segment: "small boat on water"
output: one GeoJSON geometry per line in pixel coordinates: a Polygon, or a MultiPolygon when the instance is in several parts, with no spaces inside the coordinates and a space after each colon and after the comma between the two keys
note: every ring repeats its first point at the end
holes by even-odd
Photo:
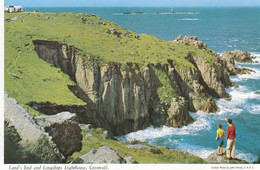
{"type": "Polygon", "coordinates": [[[125,12],[122,14],[131,14],[131,12],[125,12]]]}

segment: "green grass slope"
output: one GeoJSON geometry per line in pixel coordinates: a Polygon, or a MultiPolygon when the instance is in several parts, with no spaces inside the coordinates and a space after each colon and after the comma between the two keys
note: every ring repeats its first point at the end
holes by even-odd
{"type": "Polygon", "coordinates": [[[70,162],[80,156],[85,154],[91,150],[96,149],[102,146],[107,146],[119,152],[120,156],[124,158],[130,156],[132,156],[137,162],[142,163],[207,163],[203,159],[196,156],[193,156],[187,153],[185,153],[181,151],[174,150],[170,150],[169,148],[164,147],[160,147],[158,148],[141,141],[125,142],[117,141],[109,139],[106,139],[103,133],[104,130],[100,128],[96,129],[85,130],[82,132],[83,136],[83,141],[82,139],[83,146],[84,146],[80,152],[75,152],[72,156],[67,159],[67,162],[70,162]],[[138,143],[146,145],[153,147],[152,151],[136,149],[130,149],[125,145],[132,144],[136,144],[138,143]],[[84,136],[87,134],[91,134],[92,136],[86,139],[84,136]]]}
{"type": "MultiPolygon", "coordinates": [[[[167,63],[167,59],[171,59],[178,69],[183,69],[195,67],[185,59],[190,51],[197,56],[201,56],[206,58],[208,62],[214,64],[214,53],[211,53],[209,49],[202,50],[189,43],[173,43],[159,39],[151,35],[141,34],[139,39],[135,38],[137,34],[131,31],[125,29],[112,22],[93,16],[81,14],[69,13],[48,13],[23,12],[19,13],[5,13],[5,31],[5,89],[11,97],[16,98],[23,106],[28,108],[31,113],[39,114],[25,105],[27,103],[34,100],[38,102],[48,101],[60,104],[75,104],[82,105],[86,104],[72,94],[66,86],[74,84],[67,75],[63,74],[59,69],[50,67],[50,65],[39,59],[37,54],[34,50],[33,40],[42,40],[57,41],[71,45],[79,49],[84,53],[95,57],[102,63],[116,62],[124,64],[128,62],[138,63],[145,66],[149,63],[167,63]],[[117,35],[107,33],[110,28],[116,28],[117,35]],[[130,36],[123,36],[126,31],[130,36]]],[[[162,80],[165,82],[168,80],[162,80]]],[[[163,91],[163,89],[158,90],[163,91]]]]}

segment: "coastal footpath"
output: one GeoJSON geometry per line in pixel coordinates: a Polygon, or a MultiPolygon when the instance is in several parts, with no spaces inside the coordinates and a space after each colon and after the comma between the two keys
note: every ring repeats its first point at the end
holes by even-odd
{"type": "Polygon", "coordinates": [[[189,110],[194,112],[201,110],[206,113],[215,113],[220,111],[213,98],[223,98],[231,100],[225,88],[235,85],[229,79],[230,75],[249,73],[254,70],[236,67],[234,62],[253,62],[253,57],[249,53],[237,50],[233,52],[226,52],[221,56],[210,49],[195,36],[179,36],[174,42],[168,42],[146,34],[137,34],[92,14],[22,12],[18,14],[5,13],[5,79],[6,103],[10,103],[11,107],[5,104],[5,130],[9,131],[8,135],[15,145],[25,151],[26,155],[34,155],[35,160],[22,159],[28,162],[68,162],[74,160],[79,163],[92,162],[87,158],[93,158],[92,163],[105,161],[110,163],[143,162],[157,163],[161,162],[200,163],[205,162],[199,158],[192,156],[187,160],[183,159],[187,154],[165,148],[159,148],[145,144],[138,150],[138,154],[132,153],[125,144],[115,140],[114,136],[118,136],[142,129],[151,125],[158,127],[163,125],[175,127],[183,127],[195,121],[189,114],[189,110]],[[56,159],[49,157],[43,153],[49,151],[37,146],[38,138],[30,139],[18,122],[24,119],[33,132],[45,138],[47,144],[54,147],[56,159]],[[113,155],[114,160],[93,160],[103,150],[113,155]],[[42,155],[33,152],[35,147],[43,150],[42,155]],[[18,103],[8,98],[7,94],[19,102],[19,106],[14,106],[18,103]],[[109,142],[111,146],[104,147],[103,141],[109,142]],[[25,145],[23,141],[31,141],[30,147],[25,145]],[[168,155],[166,160],[161,159],[162,155],[168,155]],[[116,148],[121,151],[122,156],[117,153],[116,148]],[[22,117],[17,120],[11,117],[22,117]],[[15,112],[11,111],[13,105],[15,112]],[[94,140],[89,144],[94,135],[94,140]]]}

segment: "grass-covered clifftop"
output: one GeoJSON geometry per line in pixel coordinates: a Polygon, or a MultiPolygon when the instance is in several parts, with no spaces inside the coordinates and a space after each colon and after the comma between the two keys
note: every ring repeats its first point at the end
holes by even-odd
{"type": "Polygon", "coordinates": [[[5,89],[11,97],[16,98],[23,106],[28,108],[30,112],[36,112],[24,104],[34,100],[40,102],[48,101],[60,104],[74,104],[83,105],[87,104],[75,97],[66,86],[74,84],[67,75],[63,74],[59,69],[51,67],[49,64],[40,59],[34,49],[33,40],[39,40],[58,41],[73,46],[81,51],[88,56],[93,56],[98,60],[100,64],[105,64],[111,62],[115,62],[124,64],[130,62],[145,66],[149,63],[159,63],[164,64],[169,59],[173,60],[176,68],[184,69],[193,67],[195,66],[185,59],[191,51],[195,56],[202,56],[207,59],[209,63],[214,64],[214,53],[207,49],[199,49],[191,43],[173,43],[159,39],[151,35],[143,34],[138,34],[121,27],[114,23],[100,18],[96,16],[82,14],[68,13],[48,13],[23,12],[19,13],[5,13],[5,67],[5,89]],[[111,28],[115,28],[118,34],[112,34],[108,33],[111,28]],[[123,35],[127,33],[128,36],[123,35]]]}

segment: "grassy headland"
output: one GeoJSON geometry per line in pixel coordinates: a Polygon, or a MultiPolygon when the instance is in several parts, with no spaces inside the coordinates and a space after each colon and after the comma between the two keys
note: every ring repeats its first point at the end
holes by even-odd
{"type": "MultiPolygon", "coordinates": [[[[215,62],[215,53],[208,49],[200,49],[190,43],[175,43],[166,41],[159,39],[154,36],[145,34],[138,34],[121,27],[114,23],[95,16],[71,13],[46,13],[23,12],[19,13],[5,13],[5,65],[5,90],[12,98],[16,98],[21,105],[25,108],[33,115],[41,114],[27,105],[30,101],[43,102],[48,101],[52,103],[67,105],[84,105],[88,104],[78,98],[69,90],[68,85],[76,84],[65,74],[58,68],[53,67],[48,63],[39,58],[34,48],[33,40],[39,40],[58,41],[73,46],[81,51],[88,56],[93,56],[99,60],[99,64],[106,64],[112,62],[120,63],[124,66],[127,63],[138,63],[141,68],[149,64],[167,64],[169,59],[173,61],[174,65],[178,68],[184,70],[195,66],[186,59],[189,53],[206,58],[208,62],[213,66],[215,62]],[[115,28],[118,34],[111,34],[107,32],[111,28],[115,28]],[[124,36],[125,32],[128,36],[124,36]]],[[[87,133],[92,133],[93,137],[87,139],[83,139],[83,147],[81,151],[73,154],[70,161],[85,153],[95,148],[106,145],[116,150],[124,157],[131,155],[135,160],[141,163],[204,163],[203,159],[178,151],[173,151],[163,147],[159,148],[163,154],[156,154],[148,151],[128,149],[125,143],[118,141],[107,139],[102,135],[103,131],[98,129],[88,130],[83,132],[83,136],[87,133]]],[[[174,84],[171,83],[167,74],[161,70],[154,68],[155,74],[162,83],[162,87],[158,88],[158,94],[163,103],[170,103],[169,96],[175,96],[174,84]]]]}
{"type": "MultiPolygon", "coordinates": [[[[195,66],[185,59],[190,51],[197,56],[202,56],[207,59],[209,63],[214,64],[214,54],[208,49],[199,49],[191,43],[173,43],[159,39],[154,36],[145,34],[138,35],[138,34],[121,27],[114,23],[103,19],[96,16],[71,13],[49,13],[23,12],[19,13],[5,13],[5,89],[11,97],[16,98],[23,106],[28,108],[30,113],[38,113],[25,105],[32,100],[39,102],[48,101],[59,104],[75,104],[82,105],[87,104],[74,96],[66,86],[74,84],[67,75],[63,74],[58,68],[54,68],[40,59],[34,49],[33,40],[40,40],[57,41],[71,45],[81,50],[87,55],[93,56],[103,64],[111,62],[115,62],[123,64],[128,63],[137,63],[141,66],[145,66],[149,63],[167,63],[167,59],[171,59],[177,68],[183,69],[195,67],[195,66]],[[118,34],[111,34],[107,32],[111,28],[115,28],[118,34]],[[129,36],[123,36],[126,32],[129,36]],[[134,37],[139,35],[139,39],[134,37]],[[14,74],[18,77],[13,76],[14,74]]],[[[174,90],[168,93],[174,93],[174,90]]]]}

